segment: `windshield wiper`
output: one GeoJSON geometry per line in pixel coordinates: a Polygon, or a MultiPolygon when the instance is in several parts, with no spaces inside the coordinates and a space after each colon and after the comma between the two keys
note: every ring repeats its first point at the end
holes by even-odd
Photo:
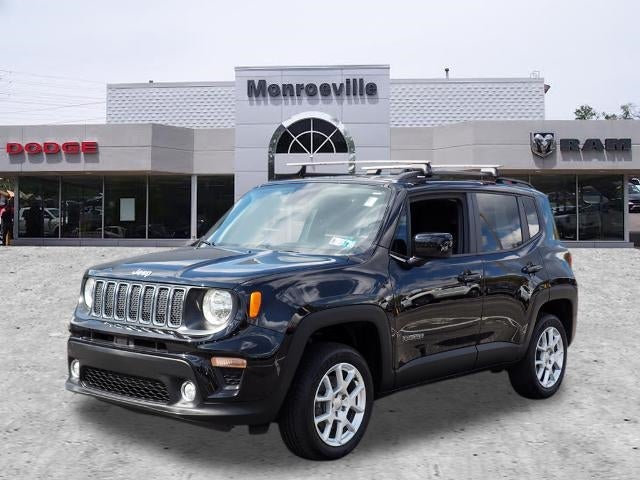
{"type": "Polygon", "coordinates": [[[214,246],[215,244],[199,238],[195,246],[197,248],[199,248],[201,245],[214,246]]]}

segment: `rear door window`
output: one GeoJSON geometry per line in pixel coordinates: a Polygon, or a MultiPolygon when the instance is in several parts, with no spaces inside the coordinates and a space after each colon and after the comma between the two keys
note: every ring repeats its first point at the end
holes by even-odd
{"type": "Polygon", "coordinates": [[[481,251],[488,252],[513,249],[521,245],[523,241],[522,228],[517,200],[513,195],[487,193],[479,193],[476,195],[480,222],[481,246],[481,251]]]}

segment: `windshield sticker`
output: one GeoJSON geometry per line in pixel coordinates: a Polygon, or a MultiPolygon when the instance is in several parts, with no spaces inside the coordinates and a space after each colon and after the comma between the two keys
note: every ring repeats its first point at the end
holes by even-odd
{"type": "Polygon", "coordinates": [[[333,246],[349,249],[354,247],[356,243],[354,240],[337,236],[333,236],[330,241],[329,244],[333,246]]]}
{"type": "Polygon", "coordinates": [[[372,196],[368,198],[364,204],[365,207],[371,207],[375,204],[378,199],[379,198],[375,197],[372,196]]]}

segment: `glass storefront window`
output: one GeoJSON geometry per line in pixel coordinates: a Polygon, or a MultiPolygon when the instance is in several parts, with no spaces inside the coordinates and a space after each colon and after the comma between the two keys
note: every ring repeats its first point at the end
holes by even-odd
{"type": "Polygon", "coordinates": [[[197,236],[201,238],[217,221],[223,215],[233,206],[234,200],[234,177],[231,175],[221,175],[217,176],[199,176],[197,180],[197,236]]]}
{"type": "Polygon", "coordinates": [[[531,183],[535,188],[548,195],[549,200],[557,227],[559,236],[561,240],[577,240],[577,234],[576,221],[577,217],[576,198],[576,175],[556,175],[552,176],[540,175],[539,176],[531,175],[531,183]]]}
{"type": "Polygon", "coordinates": [[[62,238],[102,238],[102,224],[103,196],[102,192],[103,182],[102,177],[78,176],[62,177],[61,188],[62,238]]]}
{"type": "Polygon", "coordinates": [[[531,176],[531,182],[534,187],[548,195],[553,212],[560,239],[567,240],[594,241],[624,240],[624,184],[622,175],[547,175],[531,176]]]}
{"type": "Polygon", "coordinates": [[[150,176],[149,181],[149,215],[148,238],[190,238],[191,201],[191,176],[150,176]]]}
{"type": "Polygon", "coordinates": [[[624,240],[624,184],[622,175],[578,175],[578,184],[579,202],[578,206],[579,228],[579,240],[624,240]]]}
{"type": "Polygon", "coordinates": [[[146,234],[146,177],[105,177],[104,181],[105,189],[105,207],[104,238],[145,238],[146,234]]]}
{"type": "Polygon", "coordinates": [[[17,215],[19,223],[19,236],[26,238],[58,238],[60,229],[59,195],[58,197],[59,183],[58,177],[20,177],[19,182],[19,210],[17,215]]]}

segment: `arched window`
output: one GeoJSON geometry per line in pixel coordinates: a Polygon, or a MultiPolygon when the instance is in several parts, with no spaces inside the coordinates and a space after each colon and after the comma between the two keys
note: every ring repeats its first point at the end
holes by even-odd
{"type": "Polygon", "coordinates": [[[278,141],[275,152],[287,154],[304,153],[311,155],[318,153],[348,153],[348,148],[346,140],[340,130],[332,123],[322,119],[316,118],[306,118],[297,121],[285,128],[278,141]]]}

